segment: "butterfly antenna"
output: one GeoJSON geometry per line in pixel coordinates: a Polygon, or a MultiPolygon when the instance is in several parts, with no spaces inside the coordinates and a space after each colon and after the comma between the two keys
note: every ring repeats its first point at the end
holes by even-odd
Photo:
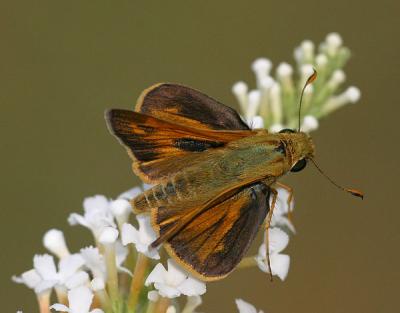
{"type": "Polygon", "coordinates": [[[315,69],[313,67],[313,72],[308,78],[302,89],[300,96],[299,106],[298,121],[298,132],[300,132],[301,122],[301,111],[302,101],[304,93],[305,90],[307,86],[313,82],[317,77],[317,73],[315,69]]]}
{"type": "Polygon", "coordinates": [[[339,185],[323,172],[322,170],[317,164],[315,160],[311,158],[312,159],[310,159],[319,172],[335,186],[340,189],[351,194],[352,195],[358,197],[362,199],[364,198],[364,194],[362,192],[355,189],[351,189],[345,188],[339,185]]]}

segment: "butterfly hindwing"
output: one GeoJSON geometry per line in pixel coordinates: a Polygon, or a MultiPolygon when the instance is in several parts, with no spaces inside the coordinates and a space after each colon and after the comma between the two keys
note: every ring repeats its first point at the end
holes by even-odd
{"type": "Polygon", "coordinates": [[[145,90],[140,97],[136,107],[136,111],[165,120],[197,128],[220,130],[249,130],[248,124],[244,123],[237,112],[233,109],[202,93],[194,89],[177,84],[167,83],[161,83],[153,86],[145,90]]]}
{"type": "MultiPolygon", "coordinates": [[[[235,194],[212,207],[202,211],[188,222],[173,236],[167,240],[164,244],[169,254],[190,273],[204,281],[209,281],[221,279],[230,273],[245,255],[259,228],[269,210],[269,200],[270,191],[269,187],[261,183],[256,183],[250,186],[244,187],[235,194]]],[[[161,236],[187,215],[191,214],[190,210],[183,212],[174,212],[176,211],[161,208],[155,209],[152,218],[154,227],[161,236]]]]}

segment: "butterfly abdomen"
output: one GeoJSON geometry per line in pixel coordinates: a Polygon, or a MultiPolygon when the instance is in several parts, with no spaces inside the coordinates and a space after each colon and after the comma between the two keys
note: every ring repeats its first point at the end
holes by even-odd
{"type": "Polygon", "coordinates": [[[192,196],[190,183],[185,177],[185,173],[180,173],[153,187],[132,200],[135,213],[140,213],[149,212],[152,208],[161,207],[159,206],[170,205],[182,201],[186,200],[190,196],[192,196]]]}

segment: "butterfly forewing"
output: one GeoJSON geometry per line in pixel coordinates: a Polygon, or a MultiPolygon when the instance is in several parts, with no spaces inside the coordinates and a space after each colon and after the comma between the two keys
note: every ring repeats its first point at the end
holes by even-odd
{"type": "Polygon", "coordinates": [[[133,171],[145,181],[151,183],[155,183],[182,170],[186,166],[193,163],[198,158],[200,153],[212,149],[221,148],[228,142],[249,136],[254,133],[250,130],[236,131],[218,131],[210,129],[200,128],[195,128],[181,124],[177,124],[151,116],[140,113],[127,110],[122,110],[114,109],[107,112],[106,118],[110,130],[127,149],[129,154],[133,159],[133,171]]]}

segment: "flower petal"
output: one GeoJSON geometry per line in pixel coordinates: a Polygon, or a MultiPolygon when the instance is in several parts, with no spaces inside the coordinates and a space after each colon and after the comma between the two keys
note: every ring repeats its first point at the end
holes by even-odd
{"type": "Polygon", "coordinates": [[[162,283],[155,283],[154,286],[162,297],[173,298],[179,297],[181,294],[181,292],[176,288],[172,286],[162,283]]]}
{"type": "Polygon", "coordinates": [[[99,252],[98,248],[91,247],[87,247],[80,250],[80,254],[84,259],[85,260],[85,264],[90,270],[93,274],[94,277],[98,277],[104,280],[106,280],[106,268],[104,260],[104,258],[99,252]]]}
{"type": "Polygon", "coordinates": [[[182,313],[191,313],[195,312],[195,309],[202,304],[202,298],[199,296],[188,296],[187,299],[187,301],[184,308],[183,307],[182,313]]]}
{"type": "Polygon", "coordinates": [[[276,253],[278,253],[285,249],[288,244],[289,240],[289,236],[282,230],[279,228],[275,227],[269,229],[269,246],[270,252],[271,254],[276,253]]]}
{"type": "Polygon", "coordinates": [[[118,196],[118,198],[121,198],[129,200],[133,199],[135,197],[141,193],[142,193],[142,189],[139,187],[135,187],[131,189],[127,191],[126,191],[118,196]]]}
{"type": "Polygon", "coordinates": [[[183,294],[187,296],[196,296],[204,294],[206,291],[206,284],[192,277],[188,277],[183,283],[178,286],[178,288],[181,292],[183,294]]]}
{"type": "Polygon", "coordinates": [[[236,299],[235,301],[239,311],[239,313],[257,313],[257,311],[255,307],[251,304],[241,299],[236,299]]]}
{"type": "Polygon", "coordinates": [[[100,234],[99,238],[98,239],[100,243],[105,244],[113,244],[117,240],[119,233],[117,229],[113,227],[104,227],[100,234]]]}
{"type": "Polygon", "coordinates": [[[125,245],[129,244],[130,243],[135,243],[139,242],[139,233],[134,226],[128,223],[124,223],[122,227],[121,236],[122,244],[125,245]]]}
{"type": "Polygon", "coordinates": [[[61,259],[69,255],[70,254],[68,249],[66,243],[63,232],[59,230],[55,229],[49,229],[51,230],[47,231],[43,237],[43,245],[51,252],[61,259]]]}
{"type": "Polygon", "coordinates": [[[38,273],[43,279],[48,280],[53,280],[58,278],[57,273],[57,272],[53,257],[47,254],[42,254],[44,255],[35,255],[33,260],[34,266],[34,267],[38,273]]]}
{"type": "Polygon", "coordinates": [[[166,283],[171,286],[177,286],[184,282],[188,275],[187,274],[173,259],[169,258],[167,261],[168,267],[168,269],[166,277],[166,283]]]}
{"type": "Polygon", "coordinates": [[[86,313],[89,312],[93,297],[93,294],[88,287],[81,286],[81,287],[76,288],[69,291],[68,294],[69,307],[72,312],[86,313]]]}
{"type": "Polygon", "coordinates": [[[71,276],[65,281],[65,285],[68,289],[72,289],[76,288],[80,286],[87,285],[87,284],[89,281],[89,277],[88,273],[83,271],[78,271],[80,272],[77,272],[71,276]]]}
{"type": "Polygon", "coordinates": [[[117,267],[120,267],[125,261],[127,257],[129,252],[127,247],[124,247],[120,241],[116,241],[115,245],[116,261],[117,267]]]}
{"type": "Polygon", "coordinates": [[[287,276],[290,264],[290,259],[289,255],[283,254],[274,254],[273,256],[272,254],[270,259],[271,263],[272,274],[278,276],[283,282],[287,276]]]}
{"type": "Polygon", "coordinates": [[[32,289],[40,283],[42,279],[35,269],[31,269],[31,270],[25,272],[21,274],[21,276],[14,276],[13,275],[12,280],[17,283],[22,283],[26,285],[27,287],[32,289]]]}
{"type": "Polygon", "coordinates": [[[41,280],[35,287],[35,293],[40,294],[51,289],[58,284],[58,280],[41,280]]]}
{"type": "Polygon", "coordinates": [[[143,244],[150,245],[153,241],[157,239],[157,236],[151,225],[150,216],[146,214],[138,214],[140,215],[136,215],[139,225],[140,240],[143,244]]]}
{"type": "Polygon", "coordinates": [[[104,280],[98,277],[99,278],[94,278],[91,282],[91,286],[92,290],[96,292],[97,291],[104,290],[105,288],[105,284],[104,280]]]}
{"type": "Polygon", "coordinates": [[[76,213],[71,213],[68,218],[68,223],[72,226],[78,225],[78,224],[83,226],[87,228],[89,228],[89,225],[85,218],[81,215],[76,213]]]}
{"type": "Polygon", "coordinates": [[[110,209],[115,218],[120,222],[125,221],[127,221],[129,216],[132,209],[130,202],[125,199],[121,198],[110,202],[110,209]]]}
{"type": "Polygon", "coordinates": [[[70,309],[66,306],[62,304],[58,303],[56,303],[52,305],[51,304],[50,309],[53,309],[57,311],[64,312],[70,312],[70,309]]]}
{"type": "Polygon", "coordinates": [[[104,211],[108,210],[109,201],[108,200],[105,196],[101,195],[94,195],[96,196],[84,198],[83,205],[85,212],[95,209],[96,210],[100,210],[104,211]]]}
{"type": "Polygon", "coordinates": [[[167,272],[164,266],[160,263],[158,263],[153,269],[152,271],[147,278],[145,282],[145,285],[148,286],[152,283],[164,283],[167,272]]]}
{"type": "Polygon", "coordinates": [[[72,275],[73,275],[84,265],[85,261],[81,255],[79,254],[74,254],[66,257],[62,259],[59,263],[59,274],[61,282],[62,283],[69,279],[72,275]]]}

